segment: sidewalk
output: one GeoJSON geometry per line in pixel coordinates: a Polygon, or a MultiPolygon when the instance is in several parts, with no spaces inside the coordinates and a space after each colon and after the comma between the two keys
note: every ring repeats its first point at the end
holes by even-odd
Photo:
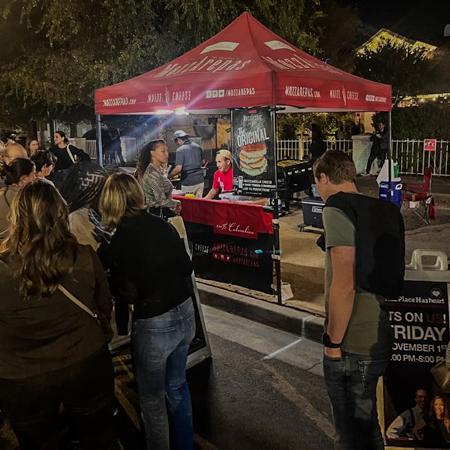
{"type": "Polygon", "coordinates": [[[313,314],[301,311],[295,308],[285,306],[240,294],[199,282],[197,282],[201,303],[205,304],[235,315],[241,316],[274,328],[298,335],[317,342],[321,342],[324,325],[324,319],[313,314]]]}
{"type": "MultiPolygon", "coordinates": [[[[292,332],[302,330],[307,337],[317,340],[321,334],[324,312],[323,284],[324,280],[324,253],[315,245],[319,234],[299,232],[297,225],[303,221],[302,210],[293,208],[292,213],[280,219],[281,262],[282,281],[290,283],[295,298],[285,301],[285,306],[277,305],[273,297],[230,286],[212,286],[207,280],[202,285],[202,299],[205,303],[255,320],[259,320],[268,325],[280,326],[287,331],[292,332]],[[313,329],[318,323],[320,331],[313,329]],[[311,317],[316,318],[310,323],[311,317]],[[288,314],[288,320],[283,314],[288,314]]],[[[407,209],[403,211],[406,229],[406,261],[408,262],[414,249],[442,250],[450,256],[450,179],[433,179],[433,192],[438,210],[438,217],[428,226],[413,211],[407,209]]],[[[378,187],[375,177],[359,177],[357,183],[360,190],[367,195],[378,196],[378,187]]],[[[406,177],[406,181],[418,183],[421,179],[416,177],[406,177]]]]}
{"type": "MultiPolygon", "coordinates": [[[[431,191],[437,207],[437,216],[436,220],[431,221],[430,225],[426,225],[420,217],[411,209],[405,209],[402,211],[404,216],[406,232],[406,260],[409,260],[414,249],[425,249],[440,250],[445,252],[450,258],[450,177],[434,177],[432,180],[432,187],[431,191]]],[[[362,192],[376,197],[378,188],[375,177],[359,177],[357,181],[358,186],[362,192]]],[[[411,183],[420,183],[423,177],[411,176],[402,177],[402,182],[406,184],[411,183]]]]}
{"type": "MultiPolygon", "coordinates": [[[[445,210],[450,208],[450,177],[432,177],[431,192],[438,207],[438,213],[440,208],[445,210]]],[[[378,196],[378,187],[375,176],[357,177],[357,184],[360,190],[368,195],[374,196],[378,196]]],[[[418,176],[406,175],[401,177],[402,183],[408,186],[408,183],[419,184],[423,182],[423,176],[418,176]]]]}

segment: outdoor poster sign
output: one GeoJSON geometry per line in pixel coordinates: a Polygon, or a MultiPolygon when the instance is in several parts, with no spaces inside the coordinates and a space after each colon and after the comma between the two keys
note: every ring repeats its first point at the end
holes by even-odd
{"type": "Polygon", "coordinates": [[[386,442],[388,446],[416,448],[450,448],[450,396],[444,394],[434,381],[430,369],[444,359],[449,336],[449,294],[446,282],[424,281],[405,281],[403,292],[400,298],[386,301],[394,338],[393,355],[384,378],[384,419],[386,442]]]}
{"type": "Polygon", "coordinates": [[[272,257],[274,242],[272,221],[273,213],[260,206],[239,202],[191,199],[180,196],[175,196],[182,204],[181,212],[185,225],[192,252],[194,269],[196,276],[203,279],[240,286],[253,290],[273,295],[273,262],[272,257]]]}
{"type": "Polygon", "coordinates": [[[437,143],[437,139],[425,139],[424,142],[424,151],[428,151],[435,152],[436,150],[437,143]]]}
{"type": "Polygon", "coordinates": [[[275,167],[275,161],[274,140],[272,134],[271,114],[269,107],[259,108],[232,110],[232,143],[234,182],[238,194],[249,195],[256,195],[266,197],[271,197],[271,193],[276,189],[275,178],[276,174],[275,167]]]}

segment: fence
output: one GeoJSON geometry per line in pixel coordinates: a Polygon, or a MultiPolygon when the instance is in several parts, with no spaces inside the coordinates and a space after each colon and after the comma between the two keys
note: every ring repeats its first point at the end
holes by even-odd
{"type": "MultiPolygon", "coordinates": [[[[298,159],[302,159],[304,155],[308,155],[311,143],[311,140],[277,140],[277,158],[280,159],[287,158],[298,159]]],[[[341,150],[347,153],[351,154],[353,146],[353,140],[327,140],[325,142],[328,150],[341,150]]]]}
{"type": "MultiPolygon", "coordinates": [[[[436,151],[432,152],[428,151],[424,151],[424,140],[406,140],[393,140],[393,158],[399,163],[399,170],[401,174],[422,175],[425,167],[431,167],[435,176],[450,176],[450,141],[437,140],[436,151]]],[[[285,158],[300,159],[309,153],[309,149],[311,144],[311,140],[277,140],[277,159],[285,158]]],[[[327,150],[341,150],[351,155],[353,148],[353,140],[326,140],[327,150]]],[[[84,150],[94,159],[96,159],[96,140],[82,140],[71,142],[84,150]]]]}
{"type": "MultiPolygon", "coordinates": [[[[392,153],[393,157],[399,164],[399,170],[401,174],[408,174],[423,175],[425,167],[431,167],[435,176],[450,176],[450,141],[441,140],[437,142],[436,151],[432,152],[424,151],[424,140],[406,140],[393,140],[393,149],[392,153]]],[[[277,143],[277,159],[286,158],[300,159],[309,152],[311,141],[303,140],[279,140],[277,143]]],[[[353,140],[326,140],[327,150],[342,150],[351,155],[353,148],[353,140]]]]}
{"type": "Polygon", "coordinates": [[[423,174],[426,167],[430,167],[433,171],[433,175],[440,176],[450,176],[450,141],[441,140],[437,141],[436,150],[431,152],[429,151],[424,151],[424,140],[393,140],[393,157],[399,164],[400,173],[405,174],[423,174]]]}

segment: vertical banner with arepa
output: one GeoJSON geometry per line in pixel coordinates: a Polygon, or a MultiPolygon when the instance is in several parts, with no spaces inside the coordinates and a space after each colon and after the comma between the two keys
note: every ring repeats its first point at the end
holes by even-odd
{"type": "Polygon", "coordinates": [[[270,197],[276,188],[275,173],[275,150],[271,119],[270,107],[232,110],[232,142],[234,185],[238,194],[270,197]]]}

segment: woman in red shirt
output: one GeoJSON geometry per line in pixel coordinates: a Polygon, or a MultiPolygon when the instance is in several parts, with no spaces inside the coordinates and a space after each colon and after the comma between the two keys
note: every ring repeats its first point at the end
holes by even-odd
{"type": "Polygon", "coordinates": [[[218,170],[214,173],[214,177],[213,184],[211,189],[205,197],[207,199],[214,199],[219,193],[228,192],[232,191],[233,187],[233,171],[231,162],[232,156],[230,151],[223,149],[217,152],[216,158],[216,162],[218,170]]]}

